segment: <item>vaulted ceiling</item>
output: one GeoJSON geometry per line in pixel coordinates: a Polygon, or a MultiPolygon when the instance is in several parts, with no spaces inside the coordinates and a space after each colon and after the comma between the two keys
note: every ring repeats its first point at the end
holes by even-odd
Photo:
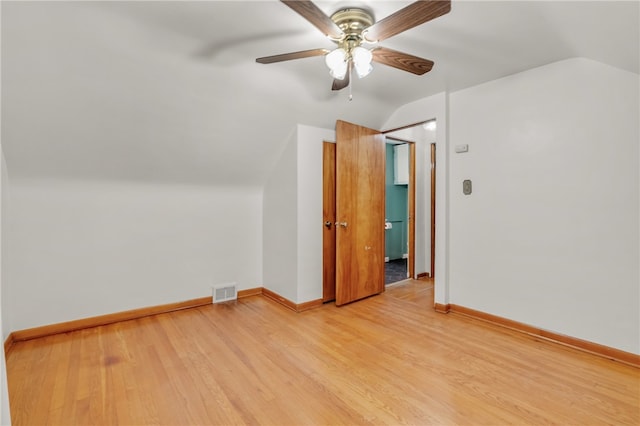
{"type": "MultiPolygon", "coordinates": [[[[261,185],[297,123],[332,129],[337,118],[377,128],[401,105],[444,91],[451,92],[573,56],[588,57],[631,72],[639,73],[639,3],[635,1],[496,1],[453,1],[451,13],[384,41],[383,46],[433,60],[436,67],[421,77],[378,64],[367,78],[353,81],[353,100],[349,102],[347,91],[331,92],[331,79],[322,57],[265,65],[254,62],[257,57],[301,50],[335,46],[314,27],[278,0],[257,1],[133,2],[2,2],[2,144],[11,177],[130,180],[184,183],[261,185]]],[[[317,1],[317,5],[328,15],[344,6],[367,6],[378,20],[411,3],[406,1],[317,1]]]]}

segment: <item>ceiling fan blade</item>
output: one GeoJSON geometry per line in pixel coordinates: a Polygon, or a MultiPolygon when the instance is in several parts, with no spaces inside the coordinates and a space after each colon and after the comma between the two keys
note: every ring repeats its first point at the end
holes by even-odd
{"type": "Polygon", "coordinates": [[[295,0],[281,0],[281,2],[285,4],[299,14],[317,28],[324,34],[332,38],[337,39],[342,37],[343,33],[341,29],[320,9],[311,1],[295,0]]]}
{"type": "Polygon", "coordinates": [[[321,48],[319,49],[314,49],[302,51],[293,52],[289,53],[257,58],[256,62],[264,64],[268,64],[272,63],[305,58],[317,56],[322,56],[330,52],[330,50],[321,48]]]}
{"type": "Polygon", "coordinates": [[[371,42],[381,41],[422,24],[445,14],[451,10],[451,0],[422,0],[417,1],[368,27],[365,31],[365,39],[371,42]]]}
{"type": "Polygon", "coordinates": [[[432,69],[434,62],[432,61],[387,48],[380,47],[372,50],[373,57],[373,61],[405,71],[418,75],[424,74],[432,69]]]}
{"type": "Polygon", "coordinates": [[[332,85],[332,90],[334,91],[338,91],[343,89],[349,86],[350,82],[350,72],[347,72],[343,80],[334,79],[332,85]]]}

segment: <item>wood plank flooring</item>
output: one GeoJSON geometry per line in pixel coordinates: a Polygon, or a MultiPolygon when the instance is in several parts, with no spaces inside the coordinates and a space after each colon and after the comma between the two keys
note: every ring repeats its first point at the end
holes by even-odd
{"type": "Polygon", "coordinates": [[[259,295],[224,305],[213,305],[18,343],[8,353],[7,364],[13,425],[63,424],[100,425],[203,425],[260,424],[268,425],[409,424],[492,424],[597,424],[640,425],[640,370],[635,368],[461,316],[437,314],[432,309],[432,285],[422,280],[389,287],[385,293],[339,308],[331,304],[302,313],[293,312],[259,295]]]}

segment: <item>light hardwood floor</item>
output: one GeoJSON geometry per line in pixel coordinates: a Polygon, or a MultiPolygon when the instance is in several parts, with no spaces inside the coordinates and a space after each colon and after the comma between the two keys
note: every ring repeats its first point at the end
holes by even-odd
{"type": "Polygon", "coordinates": [[[136,425],[146,424],[199,425],[220,424],[312,425],[363,424],[565,424],[580,425],[593,424],[640,425],[640,373],[639,369],[454,314],[445,315],[433,312],[431,283],[409,280],[407,284],[388,287],[384,294],[338,308],[331,304],[297,314],[259,295],[228,304],[207,306],[14,344],[7,359],[13,425],[65,424],[136,425]]]}

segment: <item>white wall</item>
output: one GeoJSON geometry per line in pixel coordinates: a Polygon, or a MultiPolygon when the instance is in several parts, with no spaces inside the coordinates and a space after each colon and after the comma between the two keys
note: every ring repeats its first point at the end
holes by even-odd
{"type": "Polygon", "coordinates": [[[416,147],[416,178],[417,182],[416,189],[420,186],[420,191],[416,193],[416,247],[416,254],[420,253],[424,254],[416,259],[416,272],[431,272],[430,260],[431,254],[431,199],[431,170],[430,166],[431,160],[431,155],[430,148],[431,144],[436,142],[436,130],[424,129],[422,125],[412,129],[414,135],[413,140],[420,144],[420,148],[416,147]]]}
{"type": "Polygon", "coordinates": [[[323,141],[335,141],[335,131],[302,125],[298,125],[297,131],[298,137],[298,234],[298,288],[297,303],[318,299],[322,298],[323,260],[323,184],[322,180],[323,172],[323,141]]]}
{"type": "Polygon", "coordinates": [[[322,206],[322,152],[323,141],[335,141],[335,131],[302,125],[298,125],[290,137],[280,159],[268,180],[264,192],[264,287],[277,293],[295,303],[301,303],[322,298],[322,226],[323,221],[322,206]]]}
{"type": "MultiPolygon", "coordinates": [[[[9,334],[6,318],[7,313],[6,304],[6,289],[8,281],[6,274],[6,251],[7,221],[8,193],[8,172],[3,153],[0,144],[0,260],[0,327],[2,339],[2,343],[4,343],[9,334]]],[[[4,348],[0,352],[0,424],[7,425],[11,424],[5,355],[4,348]]]]}
{"type": "Polygon", "coordinates": [[[297,150],[298,152],[297,133],[292,132],[281,155],[265,185],[263,196],[263,259],[264,269],[262,286],[291,301],[297,301],[297,287],[298,267],[297,252],[298,230],[297,225],[298,193],[297,150]]]}
{"type": "Polygon", "coordinates": [[[8,295],[10,330],[18,330],[65,321],[202,297],[211,296],[211,285],[236,281],[239,289],[258,287],[262,273],[262,192],[258,189],[239,187],[210,187],[159,185],[109,182],[22,181],[11,179],[8,248],[8,295]]]}
{"type": "Polygon", "coordinates": [[[548,330],[640,354],[638,204],[639,198],[638,155],[639,79],[637,75],[586,59],[570,59],[450,94],[451,197],[450,216],[450,302],[508,318],[548,330]],[[464,196],[461,188],[463,179],[473,179],[473,194],[464,196]],[[469,153],[453,154],[453,146],[469,143],[469,153]]]}
{"type": "MultiPolygon", "coordinates": [[[[448,287],[448,170],[447,107],[448,98],[446,93],[441,93],[403,106],[394,112],[384,125],[382,129],[392,129],[436,118],[437,125],[435,138],[436,146],[436,192],[435,275],[434,280],[435,286],[434,303],[449,304],[448,287]]],[[[416,192],[416,272],[424,270],[430,261],[430,253],[425,249],[421,251],[421,247],[429,246],[426,236],[430,235],[430,205],[430,188],[427,188],[427,182],[430,171],[429,166],[429,144],[433,142],[432,138],[421,138],[416,141],[416,192]]]]}
{"type": "Polygon", "coordinates": [[[0,152],[1,158],[0,204],[0,282],[2,286],[0,293],[1,300],[0,303],[0,309],[2,309],[2,315],[0,315],[0,321],[2,321],[2,330],[3,341],[7,338],[11,331],[9,328],[8,307],[8,295],[9,289],[7,284],[8,282],[8,247],[9,224],[8,219],[9,207],[9,179],[8,170],[4,154],[0,152]]]}
{"type": "MultiPolygon", "coordinates": [[[[1,141],[0,142],[0,327],[2,339],[2,343],[4,343],[9,334],[8,328],[6,304],[6,293],[7,275],[5,266],[7,255],[6,244],[7,228],[8,184],[8,173],[1,141]]],[[[6,366],[4,349],[0,354],[0,423],[3,425],[11,425],[6,366]]],[[[0,22],[2,22],[2,6],[0,6],[0,22]]],[[[0,129],[3,127],[0,122],[0,129]]],[[[0,118],[2,114],[0,111],[0,118]]]]}

